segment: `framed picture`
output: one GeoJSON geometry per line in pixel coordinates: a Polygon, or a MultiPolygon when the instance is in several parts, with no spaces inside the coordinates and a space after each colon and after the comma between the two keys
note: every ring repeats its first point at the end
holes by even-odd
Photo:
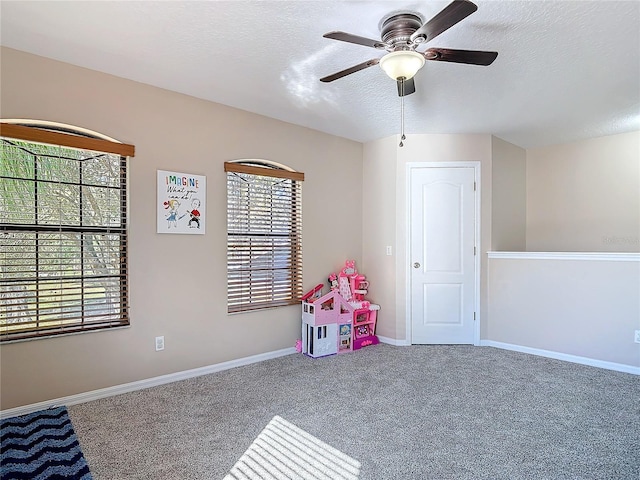
{"type": "Polygon", "coordinates": [[[157,175],[157,233],[182,234],[205,234],[206,220],[206,176],[158,170],[157,175]]]}

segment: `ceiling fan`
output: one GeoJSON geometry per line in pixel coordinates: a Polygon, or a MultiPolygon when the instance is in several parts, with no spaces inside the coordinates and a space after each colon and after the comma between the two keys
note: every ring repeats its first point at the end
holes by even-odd
{"type": "Polygon", "coordinates": [[[422,15],[412,12],[403,12],[391,14],[380,21],[381,41],[367,38],[340,31],[328,32],[322,37],[371,47],[389,52],[381,58],[374,58],[320,79],[323,82],[330,82],[375,65],[379,64],[386,73],[397,82],[399,96],[405,96],[415,92],[414,76],[424,65],[426,60],[488,66],[496,59],[498,52],[436,48],[430,48],[420,53],[417,48],[433,39],[477,10],[477,6],[469,0],[455,0],[425,24],[422,15]]]}

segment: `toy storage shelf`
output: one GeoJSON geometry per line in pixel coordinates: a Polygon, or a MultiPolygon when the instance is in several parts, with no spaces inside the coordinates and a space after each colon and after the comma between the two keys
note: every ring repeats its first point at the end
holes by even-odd
{"type": "Polygon", "coordinates": [[[354,310],[353,319],[353,344],[352,349],[357,350],[368,345],[373,345],[379,343],[378,337],[374,335],[377,318],[377,309],[380,308],[376,305],[372,305],[370,308],[354,310]]]}

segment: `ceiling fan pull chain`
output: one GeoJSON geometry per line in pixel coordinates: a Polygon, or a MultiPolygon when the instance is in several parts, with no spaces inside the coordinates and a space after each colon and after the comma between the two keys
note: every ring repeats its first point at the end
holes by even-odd
{"type": "Polygon", "coordinates": [[[399,144],[399,147],[403,147],[404,145],[403,141],[405,140],[404,127],[404,98],[405,96],[404,91],[405,81],[404,77],[399,78],[400,84],[400,88],[401,94],[400,98],[401,102],[401,140],[399,144]]]}

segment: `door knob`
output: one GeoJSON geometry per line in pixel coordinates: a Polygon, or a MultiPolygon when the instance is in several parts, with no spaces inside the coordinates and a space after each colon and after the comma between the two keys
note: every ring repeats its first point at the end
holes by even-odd
{"type": "Polygon", "coordinates": [[[413,267],[417,269],[418,268],[421,266],[420,263],[416,262],[413,265],[413,267]]]}

